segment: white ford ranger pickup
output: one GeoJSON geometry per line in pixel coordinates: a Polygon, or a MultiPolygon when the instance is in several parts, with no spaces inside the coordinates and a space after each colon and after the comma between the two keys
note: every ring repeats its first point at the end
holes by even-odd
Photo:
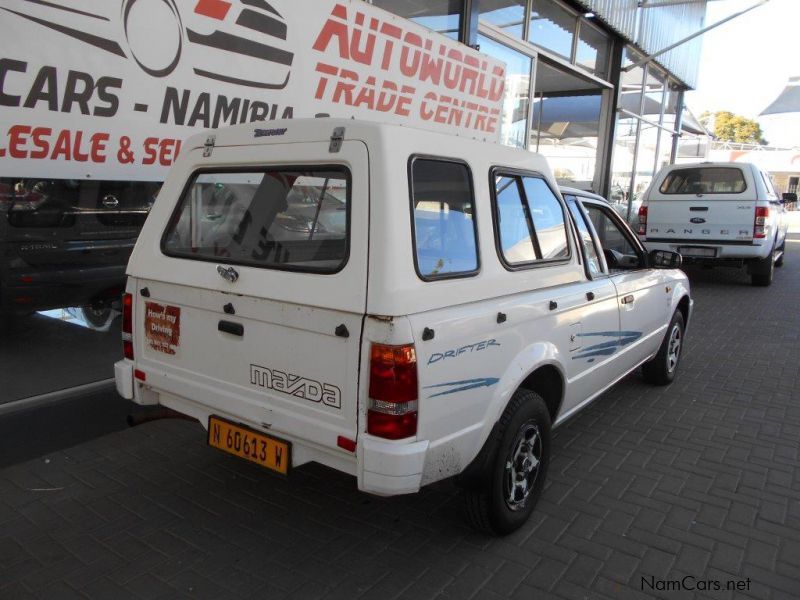
{"type": "Polygon", "coordinates": [[[207,428],[207,444],[282,474],[313,460],[356,477],[359,490],[384,495],[413,493],[425,485],[456,475],[465,492],[468,517],[478,528],[504,534],[525,522],[542,490],[550,457],[550,431],[640,365],[647,380],[664,385],[675,376],[692,305],[687,277],[679,270],[680,256],[667,251],[647,254],[635,235],[603,199],[584,195],[561,196],[545,160],[534,153],[413,128],[351,120],[309,119],[236,126],[189,139],[163,187],[130,258],[123,316],[124,359],[114,365],[119,394],[142,405],[161,405],[197,419],[207,428]]]}
{"type": "Polygon", "coordinates": [[[783,266],[786,234],[788,223],[784,218],[785,202],[776,192],[768,173],[751,163],[706,163],[665,166],[654,178],[639,210],[639,236],[648,249],[678,251],[685,262],[696,262],[711,266],[747,267],[753,286],[767,286],[771,284],[775,267],[783,266]]]}

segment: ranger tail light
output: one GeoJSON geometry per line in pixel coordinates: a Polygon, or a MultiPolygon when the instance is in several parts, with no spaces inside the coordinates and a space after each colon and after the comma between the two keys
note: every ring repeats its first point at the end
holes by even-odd
{"type": "Polygon", "coordinates": [[[124,358],[132,360],[134,359],[132,330],[133,314],[133,296],[129,293],[124,293],[122,297],[122,304],[123,308],[122,315],[122,330],[123,350],[124,358]]]}
{"type": "Polygon", "coordinates": [[[755,211],[754,230],[753,237],[756,239],[764,239],[766,236],[766,227],[769,214],[769,207],[756,207],[755,211]]]}
{"type": "Polygon", "coordinates": [[[418,386],[416,352],[413,344],[394,346],[379,344],[372,344],[370,354],[369,400],[367,419],[367,432],[378,437],[395,440],[415,436],[417,429],[418,386]]]}
{"type": "Polygon", "coordinates": [[[638,235],[646,235],[647,218],[648,210],[647,206],[641,205],[638,211],[639,226],[638,227],[638,235]]]}

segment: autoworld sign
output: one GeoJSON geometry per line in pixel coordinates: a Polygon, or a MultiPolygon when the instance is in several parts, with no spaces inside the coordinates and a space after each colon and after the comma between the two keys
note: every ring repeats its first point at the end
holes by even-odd
{"type": "Polygon", "coordinates": [[[161,180],[180,150],[181,141],[196,130],[252,121],[332,115],[403,123],[497,141],[505,78],[504,65],[469,48],[363,2],[320,0],[147,0],[0,0],[0,176],[161,180]]]}

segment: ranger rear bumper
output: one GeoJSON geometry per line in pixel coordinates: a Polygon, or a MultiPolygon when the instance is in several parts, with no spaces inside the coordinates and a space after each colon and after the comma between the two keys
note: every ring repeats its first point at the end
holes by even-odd
{"type": "Polygon", "coordinates": [[[733,260],[743,260],[762,259],[770,255],[771,245],[767,243],[760,244],[746,243],[710,243],[705,241],[685,240],[677,241],[673,240],[665,241],[644,239],[643,242],[648,250],[664,250],[674,252],[680,252],[679,248],[691,247],[696,248],[708,248],[716,250],[716,257],[697,257],[687,254],[683,255],[684,261],[689,262],[695,261],[706,262],[733,260]]]}

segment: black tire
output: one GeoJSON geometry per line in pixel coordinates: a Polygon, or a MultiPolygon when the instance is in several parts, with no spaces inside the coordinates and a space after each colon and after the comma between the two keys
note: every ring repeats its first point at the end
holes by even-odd
{"type": "Polygon", "coordinates": [[[112,313],[112,309],[110,305],[101,305],[97,306],[85,305],[80,308],[80,315],[83,319],[92,329],[99,330],[105,330],[107,326],[112,313]]]}
{"type": "Polygon", "coordinates": [[[520,388],[515,392],[500,419],[493,435],[488,441],[493,456],[489,462],[490,471],[483,485],[463,490],[467,520],[475,529],[488,533],[506,535],[521,527],[528,519],[542,493],[549,463],[551,424],[549,412],[542,398],[534,392],[520,388]]]}
{"type": "Polygon", "coordinates": [[[785,240],[784,240],[778,250],[781,252],[780,256],[773,266],[777,267],[782,267],[784,263],[785,251],[785,240]]]}
{"type": "Polygon", "coordinates": [[[751,268],[751,285],[762,287],[766,287],[771,285],[773,278],[775,264],[773,258],[773,253],[770,253],[770,255],[763,259],[756,261],[751,268]]]}
{"type": "Polygon", "coordinates": [[[658,352],[653,358],[642,366],[642,371],[644,378],[647,382],[655,385],[664,386],[673,382],[676,376],[683,348],[685,325],[683,315],[680,310],[676,310],[667,329],[666,333],[658,352]]]}

